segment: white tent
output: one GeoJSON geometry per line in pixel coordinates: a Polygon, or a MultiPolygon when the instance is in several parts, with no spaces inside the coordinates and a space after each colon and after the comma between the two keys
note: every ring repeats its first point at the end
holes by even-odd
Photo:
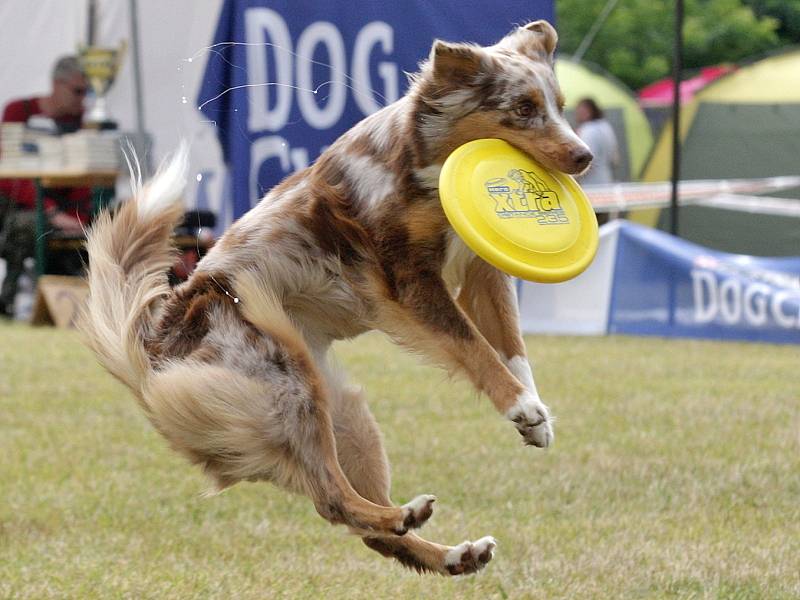
{"type": "Polygon", "coordinates": [[[518,286],[522,329],[525,333],[598,334],[611,333],[786,343],[800,344],[800,257],[762,258],[714,251],[654,229],[617,219],[601,227],[599,249],[595,261],[578,278],[559,284],[539,284],[522,281],[518,286]]]}
{"type": "Polygon", "coordinates": [[[560,283],[545,284],[519,280],[517,284],[521,328],[525,334],[603,335],[607,333],[618,233],[618,222],[612,222],[600,227],[600,240],[596,257],[588,269],[576,278],[560,283]]]}

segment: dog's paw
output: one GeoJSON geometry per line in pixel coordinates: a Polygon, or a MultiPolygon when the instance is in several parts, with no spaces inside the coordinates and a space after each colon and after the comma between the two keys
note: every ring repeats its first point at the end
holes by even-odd
{"type": "Polygon", "coordinates": [[[395,532],[399,535],[403,535],[409,530],[421,527],[431,516],[433,512],[433,505],[437,498],[432,495],[421,495],[406,504],[402,506],[403,518],[402,528],[395,532]]]}
{"type": "Polygon", "coordinates": [[[450,575],[463,575],[476,572],[484,567],[493,557],[495,548],[497,544],[494,538],[490,536],[486,536],[474,542],[465,541],[449,550],[445,558],[445,567],[450,575]]]}
{"type": "Polygon", "coordinates": [[[554,437],[551,420],[548,409],[537,397],[527,391],[520,394],[516,403],[505,415],[513,422],[527,445],[531,445],[541,448],[546,448],[552,444],[554,437]]]}

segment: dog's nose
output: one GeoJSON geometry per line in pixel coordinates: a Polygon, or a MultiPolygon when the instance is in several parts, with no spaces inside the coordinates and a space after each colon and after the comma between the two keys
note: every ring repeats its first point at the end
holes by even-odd
{"type": "Polygon", "coordinates": [[[571,153],[571,157],[577,172],[581,172],[588,167],[593,159],[593,154],[587,147],[574,149],[571,153]]]}

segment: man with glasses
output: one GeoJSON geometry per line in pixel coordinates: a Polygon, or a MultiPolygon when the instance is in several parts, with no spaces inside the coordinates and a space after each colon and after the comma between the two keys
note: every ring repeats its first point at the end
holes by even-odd
{"type": "MultiPolygon", "coordinates": [[[[0,288],[0,317],[8,317],[12,315],[18,280],[23,271],[24,258],[34,255],[35,237],[35,209],[36,189],[33,180],[0,179],[0,255],[6,262],[6,275],[0,288]]],[[[74,132],[80,128],[83,114],[83,102],[88,89],[88,82],[76,56],[64,56],[57,61],[52,72],[52,90],[48,96],[19,99],[8,103],[3,111],[2,122],[28,123],[32,117],[49,119],[59,134],[74,132]]],[[[82,225],[87,222],[90,213],[91,193],[88,188],[45,189],[44,208],[51,229],[66,237],[83,235],[82,225]]]]}

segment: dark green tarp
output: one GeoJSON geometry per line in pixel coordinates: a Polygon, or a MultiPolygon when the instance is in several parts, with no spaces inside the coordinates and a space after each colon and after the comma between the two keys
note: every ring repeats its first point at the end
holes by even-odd
{"type": "MultiPolygon", "coordinates": [[[[723,179],[754,178],[800,174],[800,104],[727,104],[702,102],[699,107],[688,135],[682,146],[681,179],[723,179]]],[[[800,256],[800,218],[751,213],[695,206],[680,208],[679,233],[685,239],[722,251],[765,256],[800,256]]],[[[669,230],[669,210],[663,210],[659,220],[659,229],[669,230]]],[[[800,199],[800,188],[769,195],[800,199]]]]}

